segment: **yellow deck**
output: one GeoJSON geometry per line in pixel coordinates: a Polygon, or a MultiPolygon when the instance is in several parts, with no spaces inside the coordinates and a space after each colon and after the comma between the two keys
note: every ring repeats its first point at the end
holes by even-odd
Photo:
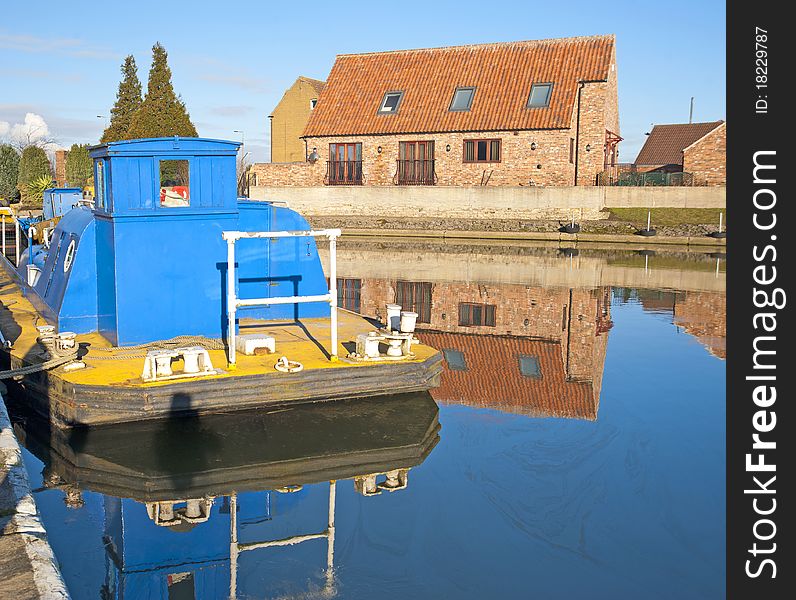
{"type": "MultiPolygon", "coordinates": [[[[351,362],[343,359],[350,351],[344,345],[351,345],[359,334],[374,330],[374,326],[362,317],[344,310],[338,310],[338,354],[342,360],[332,363],[323,350],[328,350],[330,342],[329,319],[302,319],[300,325],[292,322],[241,321],[240,334],[265,332],[276,339],[276,353],[268,355],[248,356],[236,353],[236,370],[228,370],[226,350],[208,350],[214,366],[224,373],[190,380],[229,378],[278,373],[273,367],[280,356],[303,363],[304,370],[330,369],[378,368],[386,363],[351,362]]],[[[147,387],[169,385],[186,379],[149,383],[144,383],[141,378],[144,362],[143,356],[127,358],[120,355],[131,352],[129,348],[113,348],[107,340],[97,333],[76,336],[78,343],[89,345],[89,352],[83,359],[88,368],[74,371],[54,370],[60,379],[74,384],[106,386],[147,387]],[[97,348],[107,348],[111,350],[98,352],[97,348]]],[[[14,366],[32,362],[23,358],[38,350],[36,326],[47,323],[22,293],[18,284],[4,268],[0,268],[0,327],[6,339],[13,342],[12,353],[14,366]]],[[[403,363],[420,363],[435,355],[438,351],[422,344],[415,344],[413,348],[414,357],[399,362],[403,363]]],[[[175,373],[180,369],[180,364],[175,364],[175,373]]],[[[140,354],[144,355],[146,350],[142,348],[140,354]]]]}

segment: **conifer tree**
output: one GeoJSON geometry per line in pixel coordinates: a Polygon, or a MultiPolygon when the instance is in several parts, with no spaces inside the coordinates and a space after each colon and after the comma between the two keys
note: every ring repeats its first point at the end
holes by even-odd
{"type": "Polygon", "coordinates": [[[9,144],[4,144],[0,146],[0,199],[3,199],[5,203],[10,203],[17,195],[17,186],[20,157],[16,150],[9,144]]]}
{"type": "Polygon", "coordinates": [[[51,166],[46,153],[43,149],[32,144],[24,149],[20,158],[18,176],[17,186],[22,196],[22,201],[41,201],[41,198],[32,197],[27,189],[28,185],[43,177],[52,177],[51,166]]]}
{"type": "Polygon", "coordinates": [[[196,137],[197,133],[182,100],[175,94],[171,80],[171,71],[167,63],[167,54],[161,43],[156,43],[153,47],[153,60],[149,75],[147,92],[140,109],[134,115],[127,135],[128,139],[156,137],[168,137],[176,135],[187,137],[196,137]]]}
{"type": "Polygon", "coordinates": [[[111,111],[111,119],[100,140],[102,143],[126,139],[133,116],[142,105],[142,87],[138,78],[135,58],[131,55],[126,57],[121,69],[123,76],[118,88],[116,101],[111,111]]]}
{"type": "Polygon", "coordinates": [[[83,145],[73,144],[66,156],[66,162],[65,167],[67,184],[73,186],[83,188],[92,174],[92,161],[89,154],[87,145],[83,145]]]}

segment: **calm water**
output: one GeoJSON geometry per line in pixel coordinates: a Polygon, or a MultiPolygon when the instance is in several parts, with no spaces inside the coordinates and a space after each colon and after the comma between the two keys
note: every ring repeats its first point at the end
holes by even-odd
{"type": "MultiPolygon", "coordinates": [[[[366,270],[358,255],[340,268],[349,289],[344,300],[365,313],[376,312],[386,293],[429,313],[423,336],[445,351],[449,366],[433,399],[425,394],[276,412],[204,418],[189,422],[141,425],[70,438],[48,437],[23,418],[18,427],[35,496],[73,598],[229,598],[231,588],[239,598],[722,598],[725,594],[724,486],[725,396],[723,260],[708,256],[583,252],[573,258],[548,249],[450,248],[420,252],[397,249],[385,272],[366,270]],[[390,472],[397,490],[371,494],[366,474],[390,472]],[[293,544],[255,546],[270,540],[290,540],[293,544]]],[[[380,250],[357,247],[362,255],[380,250]]]]}

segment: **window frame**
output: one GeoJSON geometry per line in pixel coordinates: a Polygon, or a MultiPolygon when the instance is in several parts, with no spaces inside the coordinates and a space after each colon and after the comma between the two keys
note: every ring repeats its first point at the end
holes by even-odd
{"type": "Polygon", "coordinates": [[[463,163],[468,164],[502,163],[502,138],[474,138],[463,140],[463,152],[462,159],[463,163]],[[489,156],[487,160],[477,160],[477,142],[486,142],[489,156]],[[497,141],[499,150],[498,151],[499,155],[497,160],[492,160],[492,143],[497,141]],[[473,143],[473,160],[467,160],[467,143],[473,143]]]}
{"type": "Polygon", "coordinates": [[[469,370],[466,358],[464,351],[457,348],[442,348],[443,357],[447,366],[450,371],[459,371],[461,372],[469,370]],[[449,353],[458,355],[461,359],[461,364],[454,362],[452,363],[449,359],[449,353]]]}
{"type": "Polygon", "coordinates": [[[472,106],[477,88],[476,86],[457,86],[454,91],[449,107],[448,112],[471,112],[472,106]],[[457,92],[468,90],[472,92],[469,103],[466,108],[454,108],[454,103],[456,99],[457,92]]]}
{"type": "Polygon", "coordinates": [[[518,367],[521,376],[526,378],[539,380],[543,379],[543,375],[541,367],[541,362],[538,356],[526,354],[518,354],[518,367]],[[523,371],[523,359],[530,359],[535,361],[537,374],[530,374],[523,371]]]}
{"type": "Polygon", "coordinates": [[[361,308],[362,278],[357,278],[336,277],[338,306],[344,309],[360,314],[361,308]]]}
{"type": "Polygon", "coordinates": [[[383,115],[392,115],[398,113],[404,96],[404,90],[393,90],[385,92],[376,114],[383,115]],[[385,104],[389,96],[398,94],[398,101],[395,106],[395,110],[385,110],[385,104]]]}
{"type": "Polygon", "coordinates": [[[154,162],[155,187],[156,193],[154,203],[157,210],[181,211],[189,209],[195,208],[193,195],[193,191],[191,187],[191,182],[195,180],[194,165],[193,157],[181,155],[176,156],[157,156],[153,158],[154,162]],[[188,196],[186,205],[169,206],[165,206],[160,199],[160,193],[163,188],[161,165],[164,162],[183,162],[187,163],[187,168],[188,184],[187,186],[188,196]]]}
{"type": "Polygon", "coordinates": [[[432,283],[425,281],[397,280],[394,287],[395,293],[395,302],[401,305],[403,310],[410,310],[418,314],[417,323],[421,323],[430,324],[432,320],[433,300],[433,291],[434,287],[432,283]]]}
{"type": "Polygon", "coordinates": [[[317,105],[318,99],[319,98],[311,98],[310,101],[310,109],[311,111],[315,109],[317,105]]]}
{"type": "Polygon", "coordinates": [[[525,108],[528,109],[549,108],[553,90],[554,88],[554,82],[543,82],[532,84],[530,89],[525,108]],[[549,88],[546,100],[546,103],[542,105],[531,104],[531,100],[533,96],[534,89],[545,86],[549,88]]]}
{"type": "Polygon", "coordinates": [[[496,327],[496,305],[492,304],[472,302],[458,302],[458,325],[461,327],[496,327]],[[474,308],[480,308],[481,314],[480,322],[475,322],[474,317],[474,308]],[[466,307],[468,311],[468,318],[465,323],[462,317],[462,309],[466,307]]]}

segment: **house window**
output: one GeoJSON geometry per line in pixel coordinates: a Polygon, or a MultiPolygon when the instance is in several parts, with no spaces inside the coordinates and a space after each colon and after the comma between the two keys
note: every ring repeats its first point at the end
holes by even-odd
{"type": "Polygon", "coordinates": [[[449,110],[455,112],[470,111],[476,87],[460,87],[455,90],[449,110]]]}
{"type": "Polygon", "coordinates": [[[464,157],[463,159],[465,163],[496,162],[500,162],[501,158],[501,139],[494,139],[492,140],[464,140],[464,157]]]}
{"type": "Polygon", "coordinates": [[[393,92],[387,92],[384,96],[378,112],[384,114],[392,114],[397,112],[400,103],[403,95],[403,91],[397,91],[393,92]]]}
{"type": "Polygon", "coordinates": [[[337,278],[337,290],[338,306],[357,313],[361,313],[361,279],[337,278]]]}
{"type": "Polygon", "coordinates": [[[495,318],[496,306],[492,305],[472,303],[459,303],[459,326],[486,326],[495,327],[495,318]]]}
{"type": "Polygon", "coordinates": [[[418,315],[417,322],[424,323],[431,323],[432,283],[426,282],[396,281],[396,303],[400,305],[403,310],[416,312],[418,315]]]}
{"type": "Polygon", "coordinates": [[[160,205],[163,207],[190,207],[189,160],[159,160],[160,187],[160,205]]]}
{"type": "Polygon", "coordinates": [[[545,83],[541,84],[533,84],[531,90],[526,107],[529,108],[537,108],[548,107],[550,100],[553,84],[551,83],[545,83]]]}
{"type": "Polygon", "coordinates": [[[434,141],[413,141],[411,142],[399,142],[399,158],[397,162],[397,167],[395,180],[398,185],[435,185],[434,141]]]}
{"type": "Polygon", "coordinates": [[[327,163],[327,169],[326,182],[330,185],[360,185],[363,183],[362,160],[362,143],[334,143],[330,145],[330,159],[327,163]]]}
{"type": "Polygon", "coordinates": [[[310,110],[313,110],[317,105],[318,99],[316,98],[314,98],[310,100],[310,110]]]}
{"type": "Polygon", "coordinates": [[[569,161],[570,163],[574,163],[575,146],[575,140],[574,138],[570,138],[569,149],[569,161]]]}
{"type": "Polygon", "coordinates": [[[467,367],[463,351],[452,349],[442,349],[443,355],[450,370],[459,371],[466,371],[467,367]]]}
{"type": "Polygon", "coordinates": [[[542,376],[538,357],[526,355],[519,355],[519,367],[521,375],[526,377],[540,379],[542,376]]]}

